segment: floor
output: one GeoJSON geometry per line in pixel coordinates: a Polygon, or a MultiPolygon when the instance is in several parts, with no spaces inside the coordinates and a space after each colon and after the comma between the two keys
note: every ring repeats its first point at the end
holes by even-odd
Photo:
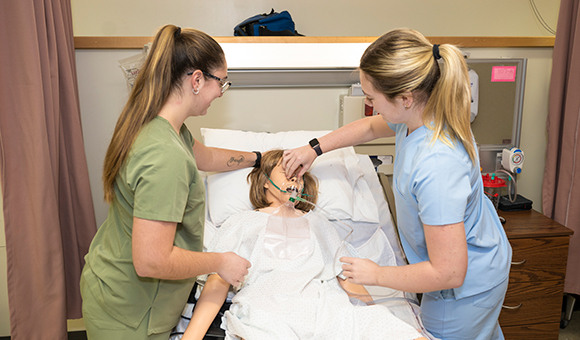
{"type": "MultiPolygon", "coordinates": [[[[558,340],[580,340],[580,311],[575,311],[572,315],[572,319],[566,328],[560,330],[559,336],[558,340]]],[[[86,334],[83,332],[70,332],[67,340],[86,340],[86,334]]]]}
{"type": "MultiPolygon", "coordinates": [[[[572,313],[572,317],[570,322],[566,328],[560,330],[559,336],[559,340],[580,340],[580,311],[576,310],[572,313]]],[[[576,303],[578,304],[578,300],[576,303]]]]}
{"type": "MultiPolygon", "coordinates": [[[[559,336],[559,340],[580,340],[580,311],[574,311],[572,314],[572,318],[570,322],[566,328],[560,330],[559,336]]],[[[68,340],[87,340],[85,332],[81,331],[75,332],[69,332],[68,340]]],[[[11,339],[8,337],[0,337],[0,340],[11,339]]]]}
{"type": "MultiPolygon", "coordinates": [[[[559,336],[559,340],[580,340],[580,311],[575,310],[572,314],[572,318],[567,327],[560,330],[559,336]]],[[[86,340],[86,334],[83,332],[70,332],[69,335],[68,340],[86,340]]]]}
{"type": "Polygon", "coordinates": [[[68,335],[68,340],[87,340],[86,332],[84,331],[76,331],[74,332],[69,332],[68,335]]]}

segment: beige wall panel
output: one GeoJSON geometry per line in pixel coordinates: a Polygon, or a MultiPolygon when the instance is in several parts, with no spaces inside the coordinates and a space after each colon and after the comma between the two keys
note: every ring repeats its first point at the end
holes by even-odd
{"type": "Polygon", "coordinates": [[[277,88],[263,89],[231,89],[221,98],[213,102],[205,117],[196,117],[188,118],[186,123],[194,137],[201,140],[199,127],[235,129],[263,132],[275,132],[293,130],[332,130],[338,128],[339,95],[347,93],[348,88],[303,88],[281,89],[277,88]]]}
{"type": "MultiPolygon", "coordinates": [[[[3,203],[3,196],[0,194],[0,337],[10,335],[10,326],[8,304],[7,281],[7,273],[6,250],[6,244],[4,228],[3,203]]],[[[2,189],[0,188],[0,193],[2,189]]]]}
{"type": "Polygon", "coordinates": [[[5,246],[0,246],[0,337],[6,336],[10,336],[10,325],[8,303],[8,298],[7,285],[6,248],[5,246]]]}
{"type": "Polygon", "coordinates": [[[3,198],[1,184],[0,182],[0,247],[4,247],[6,246],[6,242],[4,228],[4,224],[3,205],[3,198]]]}
{"type": "MultiPolygon", "coordinates": [[[[259,13],[269,12],[272,7],[277,11],[288,10],[294,19],[298,32],[308,36],[376,36],[396,27],[411,27],[431,36],[536,36],[549,35],[535,18],[529,1],[490,0],[486,1],[431,0],[411,0],[407,1],[389,0],[336,1],[330,0],[307,1],[257,0],[250,1],[230,0],[199,1],[195,0],[142,1],[134,0],[102,0],[96,1],[72,0],[74,32],[76,36],[150,36],[162,25],[172,23],[185,27],[195,27],[214,36],[233,36],[233,27],[245,19],[259,13]]],[[[545,21],[555,29],[559,6],[559,0],[534,0],[545,21]]]]}

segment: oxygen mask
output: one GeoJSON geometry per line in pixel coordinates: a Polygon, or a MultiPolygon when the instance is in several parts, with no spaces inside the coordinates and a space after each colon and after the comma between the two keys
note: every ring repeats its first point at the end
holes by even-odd
{"type": "MultiPolygon", "coordinates": [[[[303,182],[295,176],[289,179],[284,179],[281,184],[277,185],[266,173],[265,175],[269,181],[279,193],[276,197],[279,201],[283,203],[279,209],[283,207],[286,209],[294,209],[294,205],[295,205],[303,194],[304,187],[303,186],[303,182]]],[[[296,211],[297,215],[301,215],[302,214],[296,211]]]]}
{"type": "Polygon", "coordinates": [[[296,197],[301,195],[303,191],[303,182],[299,180],[296,176],[286,180],[280,187],[284,189],[280,191],[284,193],[289,193],[291,197],[296,197]]]}

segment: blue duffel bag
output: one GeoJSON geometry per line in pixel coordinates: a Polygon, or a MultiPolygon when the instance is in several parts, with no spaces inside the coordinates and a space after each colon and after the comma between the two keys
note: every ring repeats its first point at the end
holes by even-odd
{"type": "Polygon", "coordinates": [[[303,36],[297,32],[295,28],[295,24],[289,12],[288,11],[276,12],[272,9],[270,13],[259,14],[249,18],[234,27],[234,36],[303,36]]]}

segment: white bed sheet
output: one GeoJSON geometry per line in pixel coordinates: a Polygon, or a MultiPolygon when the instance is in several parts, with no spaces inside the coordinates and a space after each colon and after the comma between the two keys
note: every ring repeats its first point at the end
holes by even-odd
{"type": "MultiPolygon", "coordinates": [[[[366,155],[357,154],[360,166],[363,171],[363,178],[366,182],[376,202],[379,214],[379,223],[360,222],[350,220],[332,221],[341,235],[346,236],[347,232],[346,227],[340,223],[345,223],[353,228],[353,232],[347,240],[358,250],[360,255],[371,259],[381,265],[405,265],[406,261],[391,216],[388,204],[384,197],[383,190],[370,158],[366,155]]],[[[420,317],[420,311],[416,294],[408,293],[383,287],[366,286],[367,289],[377,303],[388,306],[392,313],[409,324],[420,330],[427,339],[436,339],[424,329],[420,317]]],[[[206,222],[204,238],[204,244],[208,244],[214,235],[217,227],[212,222],[206,206],[206,222]]]]}
{"type": "MultiPolygon", "coordinates": [[[[379,213],[379,220],[381,236],[386,238],[394,259],[390,259],[387,255],[389,249],[383,249],[380,257],[383,261],[377,260],[377,254],[373,254],[373,247],[368,248],[369,253],[362,253],[361,255],[372,259],[381,265],[405,265],[407,264],[397,232],[393,223],[390,208],[384,196],[383,190],[374,167],[370,158],[366,155],[356,154],[359,158],[359,163],[364,173],[363,178],[367,181],[368,185],[377,205],[379,213]],[[388,263],[384,262],[386,259],[388,263]]],[[[393,314],[416,328],[421,330],[422,335],[429,339],[437,339],[426,331],[422,323],[420,317],[420,310],[416,294],[399,291],[384,287],[366,286],[366,288],[373,297],[376,303],[387,305],[393,314]]],[[[376,225],[359,222],[351,222],[354,230],[359,231],[359,235],[350,241],[355,245],[366,238],[371,231],[376,231],[376,225]],[[360,232],[363,230],[367,232],[360,232]]],[[[377,235],[370,239],[376,241],[377,235]]]]}

